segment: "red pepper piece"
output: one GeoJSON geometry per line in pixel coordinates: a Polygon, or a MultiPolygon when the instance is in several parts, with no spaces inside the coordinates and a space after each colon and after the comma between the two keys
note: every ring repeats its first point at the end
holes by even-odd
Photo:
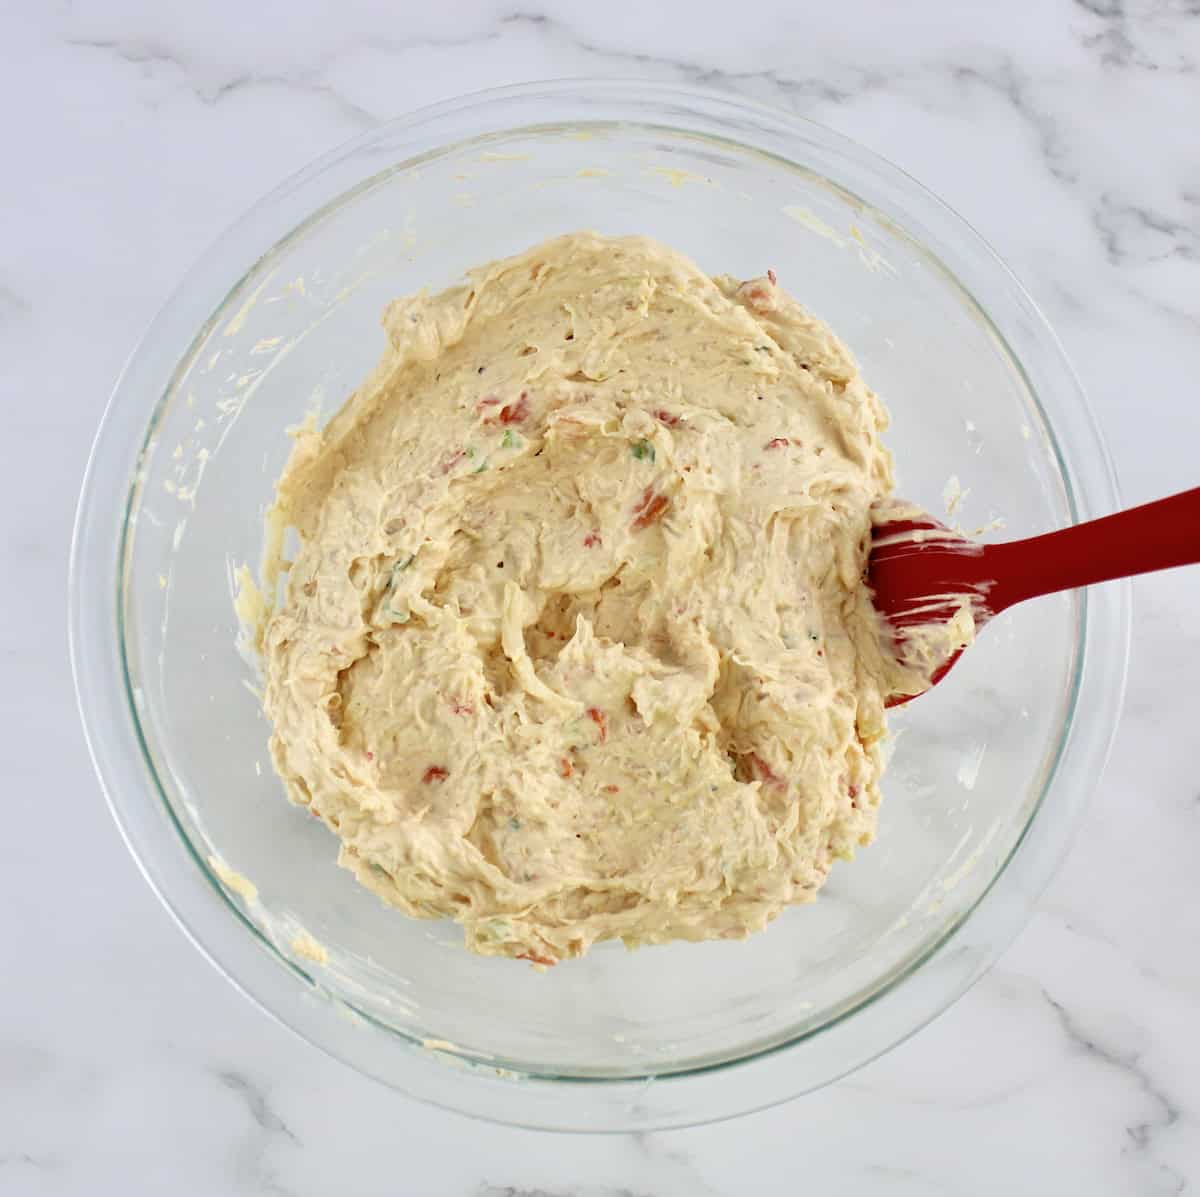
{"type": "Polygon", "coordinates": [[[599,742],[602,744],[606,742],[607,736],[607,721],[604,712],[595,707],[587,709],[586,714],[597,726],[599,730],[599,742]]]}
{"type": "Polygon", "coordinates": [[[529,406],[526,393],[522,392],[521,396],[515,404],[504,405],[499,414],[499,422],[505,425],[518,424],[524,421],[529,413],[529,406]]]}
{"type": "Polygon", "coordinates": [[[669,500],[664,496],[656,493],[648,486],[634,509],[634,519],[631,526],[635,530],[641,530],[660,519],[662,515],[669,505],[669,500]]]}

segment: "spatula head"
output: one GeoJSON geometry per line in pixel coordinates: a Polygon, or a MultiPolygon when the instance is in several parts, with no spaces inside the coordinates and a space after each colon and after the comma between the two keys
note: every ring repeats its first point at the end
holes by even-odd
{"type": "Polygon", "coordinates": [[[895,655],[899,666],[898,688],[887,701],[887,706],[900,706],[942,679],[973,640],[975,632],[991,615],[986,598],[992,583],[987,577],[985,549],[913,505],[891,502],[876,510],[866,579],[877,611],[890,631],[895,655]]]}

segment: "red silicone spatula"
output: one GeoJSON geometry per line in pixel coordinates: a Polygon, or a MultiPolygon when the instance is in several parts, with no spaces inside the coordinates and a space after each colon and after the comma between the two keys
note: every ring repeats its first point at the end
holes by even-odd
{"type": "MultiPolygon", "coordinates": [[[[1200,487],[1106,517],[1028,539],[998,544],[977,544],[948,529],[930,517],[890,520],[875,525],[867,577],[876,608],[901,638],[905,628],[948,620],[962,605],[949,596],[970,596],[977,630],[993,616],[1026,599],[1127,576],[1200,562],[1200,487]]],[[[932,673],[932,682],[941,680],[961,654],[955,653],[932,673]]],[[[893,706],[909,701],[912,695],[894,695],[887,704],[893,706]]]]}

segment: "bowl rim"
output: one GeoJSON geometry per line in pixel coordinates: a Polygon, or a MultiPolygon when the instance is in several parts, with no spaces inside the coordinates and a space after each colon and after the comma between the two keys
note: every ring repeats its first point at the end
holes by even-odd
{"type": "MultiPolygon", "coordinates": [[[[967,222],[898,167],[817,122],[722,91],[672,84],[612,79],[564,79],[477,91],[416,110],[333,148],[262,197],[212,244],[162,307],[126,363],[101,420],[83,480],[71,548],[68,601],[70,652],[78,702],[90,754],[114,819],[143,875],[186,935],[227,979],[279,1022],[358,1069],[436,1104],[503,1121],[532,1124],[512,1110],[513,1092],[508,1072],[473,1058],[432,1051],[397,1028],[375,1024],[403,1042],[408,1056],[399,1079],[323,1033],[299,1006],[314,990],[329,998],[320,981],[277,950],[218,883],[176,821],[150,761],[124,656],[123,601],[127,541],[141,467],[175,371],[191,354],[160,346],[189,346],[205,335],[247,275],[230,282],[226,260],[239,260],[245,272],[348,191],[332,170],[392,141],[410,152],[398,158],[395,151],[359,180],[363,187],[385,172],[406,169],[430,147],[447,151],[491,134],[509,135],[536,125],[487,122],[472,135],[445,140],[440,124],[462,114],[477,117],[552,99],[561,110],[576,102],[622,112],[663,113],[701,123],[726,118],[752,119],[770,132],[812,140],[893,184],[968,243],[1011,294],[1026,320],[1026,334],[1064,381],[1063,408],[1051,422],[1029,377],[1025,381],[1049,431],[1070,424],[1071,449],[1049,432],[1072,518],[1086,518],[1117,506],[1116,476],[1094,415],[1049,323],[1005,264],[967,222]],[[195,876],[182,893],[158,852],[165,844],[125,803],[130,777],[147,774],[226,926],[229,910],[254,935],[256,956],[231,949],[208,911],[201,913],[195,876]],[[479,1100],[465,1100],[459,1086],[416,1083],[436,1076],[423,1066],[434,1059],[440,1077],[447,1075],[446,1057],[482,1078],[479,1100]],[[111,701],[118,686],[127,697],[122,710],[111,701]],[[420,135],[432,127],[435,139],[428,147],[420,135]],[[117,477],[128,491],[105,483],[117,477]]],[[[658,1100],[664,1089],[769,1063],[845,1024],[912,980],[926,964],[948,953],[963,927],[973,922],[1033,839],[1046,798],[1069,757],[1089,763],[1093,786],[1105,762],[1120,715],[1129,644],[1129,583],[1122,581],[1080,598],[1074,678],[1058,747],[1023,830],[979,897],[921,951],[826,1022],[739,1057],[680,1069],[667,1075],[592,1076],[521,1073],[526,1087],[552,1087],[532,1125],[556,1129],[646,1129],[712,1120],[763,1107],[842,1076],[901,1042],[951,1004],[980,976],[1019,930],[1066,847],[1086,794],[1077,795],[1065,829],[1033,855],[1038,867],[1015,903],[1021,907],[954,982],[898,1033],[891,1031],[813,1084],[777,1078],[773,1087],[735,1108],[678,1109],[679,1102],[658,1100]],[[1085,693],[1100,704],[1087,729],[1078,727],[1074,715],[1085,693]],[[565,1092],[610,1092],[613,1100],[588,1098],[560,1111],[565,1092]],[[1104,655],[1087,649],[1103,633],[1104,655]]],[[[641,124],[684,135],[696,130],[655,121],[578,115],[554,125],[641,124]]],[[[1021,371],[1025,360],[980,302],[975,301],[1021,371]]],[[[934,255],[969,298],[974,293],[934,255]]],[[[346,1006],[349,1017],[375,1022],[346,1006]]]]}

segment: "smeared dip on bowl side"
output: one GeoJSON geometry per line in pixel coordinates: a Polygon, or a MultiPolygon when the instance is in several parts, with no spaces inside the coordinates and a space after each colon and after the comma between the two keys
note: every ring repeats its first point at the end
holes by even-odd
{"type": "Polygon", "coordinates": [[[767,276],[747,281],[707,276],[685,257],[650,239],[570,234],[472,272],[465,284],[392,302],[383,316],[389,345],[378,367],[322,431],[303,429],[279,485],[273,519],[300,536],[282,600],[261,631],[273,762],[292,800],[323,820],[342,841],[338,860],[381,898],[413,917],[457,919],[471,951],[552,964],[616,936],[628,945],[748,936],[790,905],[813,900],[836,859],[847,859],[875,833],[886,695],[922,688],[888,652],[863,579],[874,505],[891,491],[891,458],[879,439],[887,416],[839,340],[767,276]]]}

